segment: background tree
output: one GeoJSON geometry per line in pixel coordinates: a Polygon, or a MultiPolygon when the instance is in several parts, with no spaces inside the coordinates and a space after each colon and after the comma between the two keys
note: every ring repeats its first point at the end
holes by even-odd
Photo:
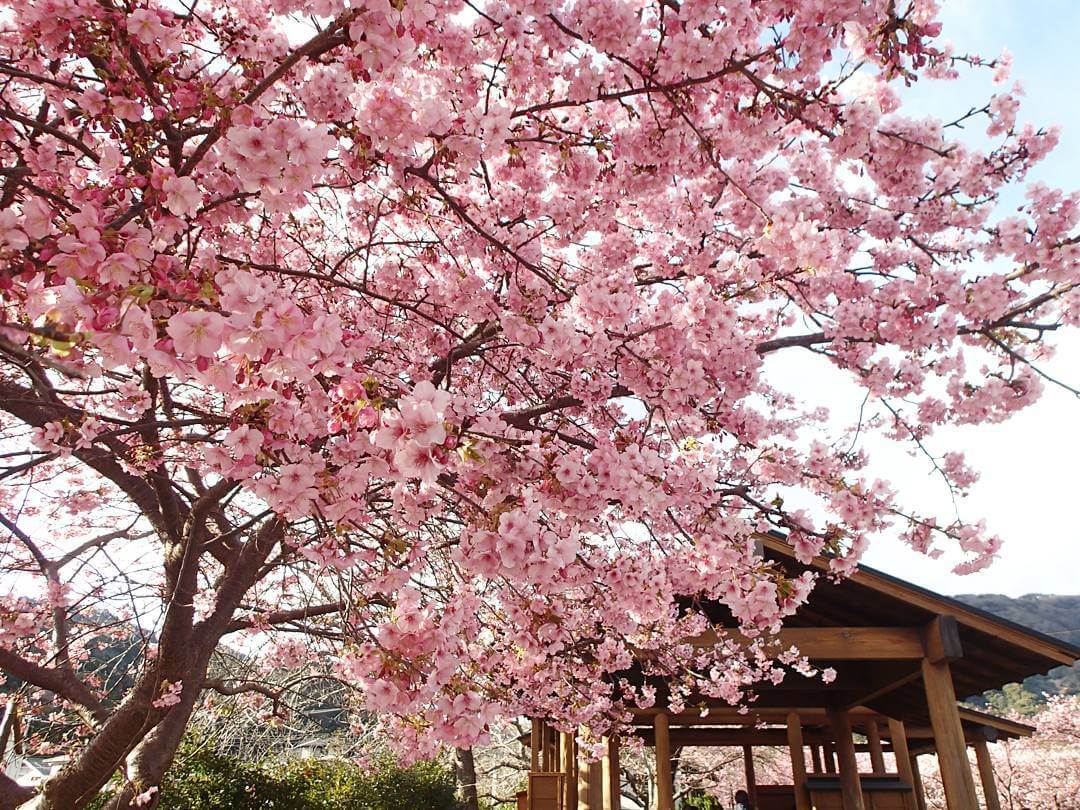
{"type": "Polygon", "coordinates": [[[148,805],[206,691],[264,691],[260,681],[218,681],[207,669],[223,643],[287,668],[317,662],[356,691],[355,707],[381,713],[402,750],[414,757],[481,741],[495,717],[539,714],[598,735],[654,696],[617,676],[643,650],[673,685],[672,706],[694,690],[732,700],[774,668],[767,632],[752,649],[684,644],[707,624],[680,596],[721,598],[746,631],[771,631],[808,596],[813,578],[789,579],[755,555],[754,530],[783,529],[801,556],[831,553],[838,575],[851,570],[872,536],[893,526],[920,551],[957,543],[970,571],[989,562],[999,542],[976,525],[907,509],[885,483],[865,476],[861,439],[875,431],[913,445],[957,497],[976,479],[959,454],[932,450],[937,426],[1002,420],[1038,397],[1045,336],[1076,319],[1077,198],[1038,184],[1004,217],[995,204],[1055,144],[1055,133],[1017,123],[1017,95],[1005,89],[946,123],[905,113],[895,85],[985,67],[1004,82],[1009,65],[941,49],[931,0],[705,2],[381,0],[375,2],[8,0],[0,17],[0,375],[3,597],[0,666],[24,706],[58,701],[70,722],[70,763],[35,794],[4,779],[2,805],[31,799],[41,808],[85,806],[117,771],[127,780],[110,806],[148,805]],[[766,358],[787,351],[818,353],[850,376],[865,398],[846,434],[828,434],[825,414],[768,382],[766,358]],[[79,667],[106,614],[140,635],[120,681],[101,683],[79,667]],[[993,142],[983,150],[958,138],[980,125],[993,142]]]}
{"type": "MultiPolygon", "coordinates": [[[[1016,719],[1036,725],[1036,732],[1031,737],[999,742],[989,747],[1002,807],[1011,810],[1050,808],[1057,810],[1077,810],[1080,806],[1080,696],[1051,696],[1046,704],[1034,718],[1015,714],[1016,719]]],[[[945,810],[946,806],[940,777],[934,757],[922,757],[920,761],[923,769],[928,806],[937,810],[945,810]]]]}

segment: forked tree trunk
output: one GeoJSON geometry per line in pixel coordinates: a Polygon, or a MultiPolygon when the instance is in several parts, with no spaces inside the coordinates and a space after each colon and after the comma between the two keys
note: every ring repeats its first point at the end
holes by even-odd
{"type": "MultiPolygon", "coordinates": [[[[219,587],[214,611],[195,625],[191,606],[170,605],[159,642],[159,656],[154,665],[144,672],[128,695],[81,752],[45,783],[27,810],[78,810],[93,800],[116,771],[124,765],[128,782],[108,804],[108,810],[128,810],[134,797],[148,788],[159,785],[177,750],[200,696],[212,654],[228,627],[245,593],[257,579],[259,568],[283,535],[283,524],[275,519],[262,526],[233,563],[233,569],[219,587]],[[179,703],[164,710],[154,707],[164,680],[183,683],[179,703]]],[[[157,794],[141,810],[152,810],[161,799],[157,794]]],[[[188,604],[197,584],[193,581],[185,588],[188,604]]]]}

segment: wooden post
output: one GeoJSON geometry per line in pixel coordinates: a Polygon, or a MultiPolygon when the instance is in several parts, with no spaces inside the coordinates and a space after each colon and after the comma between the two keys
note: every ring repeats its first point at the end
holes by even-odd
{"type": "Polygon", "coordinates": [[[541,754],[543,728],[542,721],[537,718],[532,718],[531,725],[530,743],[531,763],[530,767],[533,772],[539,771],[541,762],[540,758],[541,754]]]}
{"type": "Polygon", "coordinates": [[[541,721],[541,771],[548,772],[555,770],[555,764],[552,758],[552,737],[554,730],[550,727],[546,721],[541,721]]]}
{"type": "Polygon", "coordinates": [[[564,773],[562,804],[562,810],[575,810],[577,797],[576,782],[577,774],[576,751],[576,740],[573,734],[566,732],[560,732],[560,751],[561,765],[560,770],[564,773]]]}
{"type": "Polygon", "coordinates": [[[602,781],[602,810],[611,810],[612,806],[612,762],[611,751],[612,741],[610,737],[605,736],[601,739],[604,747],[601,761],[602,781]]]}
{"type": "Polygon", "coordinates": [[[947,660],[933,661],[925,657],[922,662],[922,674],[948,810],[977,810],[977,800],[973,777],[966,750],[966,743],[957,707],[956,697],[947,660]]]}
{"type": "Polygon", "coordinates": [[[896,762],[897,772],[901,778],[909,784],[913,783],[909,751],[904,723],[898,719],[888,718],[889,736],[896,762]]]}
{"type": "Polygon", "coordinates": [[[602,783],[602,763],[598,761],[590,761],[578,746],[576,761],[577,766],[576,793],[576,810],[601,810],[603,800],[602,783]]]}
{"type": "Polygon", "coordinates": [[[871,763],[871,771],[875,774],[881,774],[885,773],[885,767],[879,728],[876,721],[870,720],[866,725],[866,730],[869,747],[869,751],[871,763]]]}
{"type": "Polygon", "coordinates": [[[745,787],[750,799],[752,807],[757,804],[756,779],[753,757],[753,746],[744,744],[743,748],[745,787]]]}
{"type": "Polygon", "coordinates": [[[602,810],[603,806],[603,766],[602,761],[589,762],[589,806],[590,810],[602,810]]]}
{"type": "Polygon", "coordinates": [[[846,710],[830,710],[828,713],[835,741],[837,756],[837,768],[840,776],[843,810],[865,810],[859,776],[849,715],[846,710]]]}
{"type": "Polygon", "coordinates": [[[575,783],[577,787],[575,800],[579,810],[598,810],[589,806],[589,761],[585,759],[579,747],[578,754],[578,777],[575,783]]]}
{"type": "Polygon", "coordinates": [[[812,745],[810,746],[813,769],[814,774],[821,774],[823,771],[823,766],[821,752],[818,745],[812,745]]]}
{"type": "Polygon", "coordinates": [[[621,810],[622,782],[620,740],[616,737],[613,741],[612,759],[613,763],[613,810],[621,810]]]}
{"type": "Polygon", "coordinates": [[[1001,810],[1001,805],[996,784],[994,772],[987,741],[983,737],[975,740],[974,744],[986,808],[986,810],[1001,810]]]}
{"type": "Polygon", "coordinates": [[[811,810],[810,798],[807,786],[806,766],[801,721],[798,712],[790,712],[787,716],[787,738],[792,765],[796,810],[811,810]]]}
{"type": "Polygon", "coordinates": [[[822,747],[824,758],[825,774],[836,774],[836,764],[834,756],[835,746],[833,743],[825,743],[822,747]]]}
{"type": "Polygon", "coordinates": [[[620,810],[621,804],[621,777],[619,761],[619,742],[617,737],[605,738],[606,744],[602,764],[602,804],[603,810],[620,810]]]}
{"type": "Polygon", "coordinates": [[[926,800],[919,768],[917,755],[912,755],[910,761],[912,770],[914,791],[917,810],[927,810],[926,800]]]}
{"type": "Polygon", "coordinates": [[[657,810],[674,810],[674,788],[672,775],[670,742],[669,733],[669,721],[667,715],[662,712],[656,715],[654,720],[656,770],[658,805],[657,810]]]}
{"type": "Polygon", "coordinates": [[[585,757],[579,747],[577,754],[577,777],[576,781],[577,789],[576,804],[577,810],[600,810],[597,806],[592,803],[591,786],[591,778],[592,764],[585,757]]]}
{"type": "Polygon", "coordinates": [[[896,770],[901,780],[905,782],[912,788],[912,792],[905,804],[906,810],[916,810],[918,800],[916,796],[916,784],[906,736],[906,731],[902,721],[890,718],[888,722],[890,740],[896,762],[896,770]]]}

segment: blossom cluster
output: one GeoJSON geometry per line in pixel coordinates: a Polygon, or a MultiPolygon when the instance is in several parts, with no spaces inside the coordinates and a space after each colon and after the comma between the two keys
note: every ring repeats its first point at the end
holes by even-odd
{"type": "MultiPolygon", "coordinates": [[[[1023,122],[1020,89],[1007,83],[1008,61],[958,56],[940,42],[935,2],[532,0],[528,2],[209,0],[188,14],[159,1],[11,0],[0,20],[0,197],[0,429],[14,467],[4,469],[5,497],[56,527],[44,548],[64,565],[44,565],[17,535],[0,540],[0,564],[45,580],[50,609],[69,614],[87,593],[110,605],[157,597],[164,650],[191,643],[208,626],[256,637],[275,666],[321,666],[357,688],[356,708],[379,712],[412,754],[474,743],[500,715],[540,715],[602,734],[659,698],[678,708],[700,693],[737,703],[757,684],[809,665],[770,641],[816,586],[804,564],[823,554],[837,577],[851,572],[874,537],[893,531],[922,554],[957,553],[961,572],[989,565],[1001,542],[979,522],[925,511],[868,471],[868,435],[900,443],[918,453],[958,504],[979,478],[960,454],[935,444],[943,427],[1002,421],[1034,402],[1046,384],[1046,344],[1058,327],[1080,323],[1080,196],[1036,183],[1007,215],[995,206],[1056,145],[1056,132],[1023,122]],[[995,96],[952,123],[904,107],[899,82],[951,78],[965,65],[993,72],[995,96]],[[770,374],[769,359],[784,351],[815,358],[849,380],[859,399],[829,414],[770,374]],[[132,517],[155,541],[108,562],[119,576],[101,575],[104,542],[132,517]],[[787,537],[801,565],[778,566],[755,543],[767,531],[787,537]],[[694,644],[722,612],[752,643],[694,644]],[[972,118],[994,139],[991,148],[963,140],[972,118]],[[670,693],[658,698],[641,667],[668,677],[670,693]],[[40,481],[61,480],[70,497],[47,499],[40,481]]],[[[172,672],[148,651],[157,707],[180,713],[207,673],[172,672]]],[[[1,601],[0,643],[51,662],[32,639],[44,619],[1,601]]]]}

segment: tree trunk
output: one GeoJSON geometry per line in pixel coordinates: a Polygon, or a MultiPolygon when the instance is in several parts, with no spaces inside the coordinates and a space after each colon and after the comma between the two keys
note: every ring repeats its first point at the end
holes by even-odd
{"type": "Polygon", "coordinates": [[[456,764],[457,776],[461,789],[465,810],[479,810],[478,794],[474,754],[472,748],[457,749],[456,764]]]}
{"type": "Polygon", "coordinates": [[[35,792],[32,788],[20,785],[5,774],[0,771],[0,810],[13,810],[32,798],[35,792]]]}
{"type": "MultiPolygon", "coordinates": [[[[116,771],[126,763],[128,783],[109,803],[108,810],[127,810],[135,795],[159,784],[174,756],[202,690],[210,659],[245,593],[257,579],[259,568],[282,536],[283,524],[275,518],[262,526],[242,550],[219,587],[213,613],[195,625],[192,620],[194,611],[187,604],[178,606],[174,597],[165,615],[156,663],[145,671],[131,691],[78,756],[74,757],[54,776],[45,781],[31,806],[33,810],[78,810],[93,800],[116,771]],[[165,710],[153,706],[164,680],[183,683],[180,703],[165,710]]],[[[187,572],[178,578],[189,603],[198,584],[187,572]]],[[[155,808],[161,796],[155,796],[145,808],[155,808]]]]}

